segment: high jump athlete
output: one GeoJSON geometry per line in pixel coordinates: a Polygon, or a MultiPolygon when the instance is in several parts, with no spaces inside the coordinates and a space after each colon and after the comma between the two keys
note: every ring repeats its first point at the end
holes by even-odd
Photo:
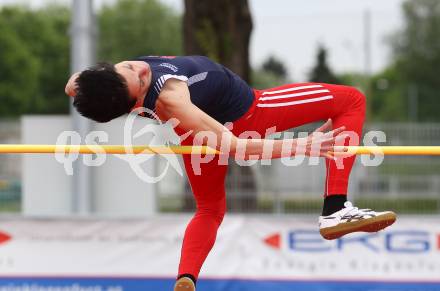
{"type": "MultiPolygon", "coordinates": [[[[392,212],[377,212],[367,209],[359,209],[347,201],[347,186],[355,155],[343,158],[343,168],[338,168],[331,152],[338,135],[344,131],[351,131],[361,136],[365,113],[365,96],[354,87],[317,83],[290,84],[265,90],[254,90],[238,76],[223,66],[203,56],[162,57],[150,56],[115,64],[101,63],[82,72],[72,75],[66,86],[66,93],[74,98],[73,103],[78,112],[84,116],[98,122],[107,122],[142,106],[154,111],[163,122],[175,117],[179,123],[175,130],[179,133],[192,132],[190,137],[182,141],[182,145],[192,145],[197,133],[208,131],[215,134],[219,151],[222,140],[227,139],[230,144],[229,154],[234,154],[242,146],[245,158],[262,158],[265,141],[264,136],[267,129],[273,127],[279,132],[312,122],[327,120],[324,125],[315,131],[323,134],[290,140],[291,157],[298,153],[313,155],[312,143],[317,142],[321,145],[315,154],[325,158],[327,170],[322,214],[319,218],[320,234],[327,239],[334,239],[353,232],[376,232],[392,224],[397,216],[392,212]],[[247,139],[238,137],[245,131],[257,132],[262,138],[247,139]],[[232,122],[232,130],[223,126],[228,122],[232,122]]],[[[225,214],[226,204],[224,182],[228,165],[220,164],[218,155],[211,161],[200,165],[200,173],[196,173],[192,167],[190,155],[183,155],[185,167],[197,206],[196,212],[185,231],[175,291],[193,291],[201,268],[216,239],[216,234],[225,214]]],[[[273,146],[271,158],[286,156],[282,149],[283,140],[275,140],[273,146]]]]}

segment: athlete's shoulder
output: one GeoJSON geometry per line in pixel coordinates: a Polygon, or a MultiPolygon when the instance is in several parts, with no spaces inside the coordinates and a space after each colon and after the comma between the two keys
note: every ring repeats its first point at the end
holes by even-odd
{"type": "Polygon", "coordinates": [[[203,55],[193,55],[171,56],[164,56],[148,55],[146,56],[140,56],[134,59],[135,60],[139,60],[151,63],[163,62],[180,63],[190,62],[201,63],[209,63],[216,64],[218,63],[208,57],[203,55]]]}

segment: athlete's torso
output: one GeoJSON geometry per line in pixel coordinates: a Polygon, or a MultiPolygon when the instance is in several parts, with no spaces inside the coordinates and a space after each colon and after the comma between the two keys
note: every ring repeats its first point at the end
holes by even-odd
{"type": "Polygon", "coordinates": [[[136,59],[147,62],[151,66],[152,78],[149,90],[146,95],[143,106],[149,109],[155,111],[155,103],[166,80],[173,78],[179,79],[187,82],[191,98],[192,103],[209,115],[221,123],[230,122],[235,121],[245,114],[252,104],[254,97],[253,90],[238,76],[223,66],[210,60],[209,58],[201,56],[161,57],[155,57],[147,56],[136,59]]]}

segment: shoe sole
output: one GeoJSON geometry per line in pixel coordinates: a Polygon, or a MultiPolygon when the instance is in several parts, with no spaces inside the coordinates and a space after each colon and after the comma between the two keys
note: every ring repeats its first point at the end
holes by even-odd
{"type": "Polygon", "coordinates": [[[320,233],[322,237],[328,240],[336,239],[353,232],[377,232],[393,224],[396,220],[396,214],[392,212],[385,214],[371,218],[353,222],[342,223],[336,226],[320,229],[320,233]]]}
{"type": "Polygon", "coordinates": [[[188,278],[184,277],[182,277],[176,281],[174,288],[174,291],[195,291],[195,286],[192,280],[188,278]]]}

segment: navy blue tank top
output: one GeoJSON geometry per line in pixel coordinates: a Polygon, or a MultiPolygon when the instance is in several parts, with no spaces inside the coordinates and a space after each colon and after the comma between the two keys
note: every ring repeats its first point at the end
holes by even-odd
{"type": "Polygon", "coordinates": [[[200,109],[221,123],[230,122],[237,120],[246,113],[253,102],[254,98],[253,90],[237,75],[225,67],[212,61],[209,58],[202,56],[160,57],[150,56],[136,58],[139,60],[147,62],[151,67],[152,77],[150,87],[144,99],[144,106],[150,110],[155,111],[155,104],[159,94],[166,81],[171,78],[178,79],[187,82],[189,89],[191,101],[200,109]]]}

